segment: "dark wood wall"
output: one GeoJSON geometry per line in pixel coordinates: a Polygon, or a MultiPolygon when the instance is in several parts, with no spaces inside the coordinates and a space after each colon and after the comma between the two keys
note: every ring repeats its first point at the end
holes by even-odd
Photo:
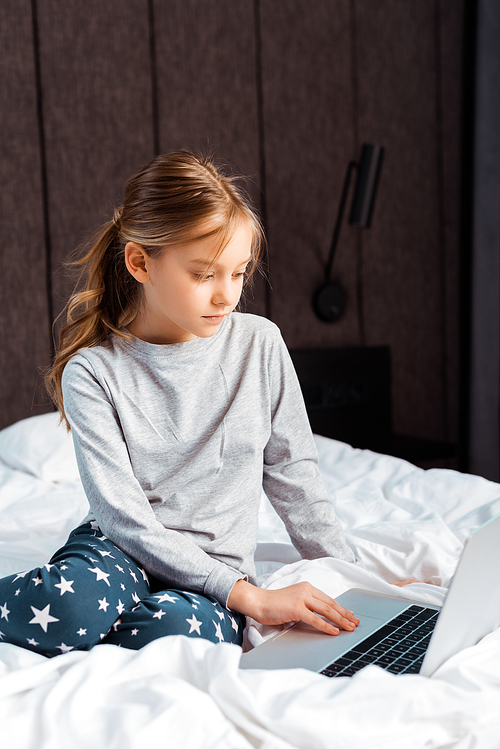
{"type": "Polygon", "coordinates": [[[458,412],[458,293],[461,79],[463,0],[143,0],[2,0],[0,7],[0,163],[2,214],[0,228],[3,276],[0,307],[1,426],[48,408],[38,372],[51,361],[51,322],[63,306],[70,287],[61,268],[69,253],[118,206],[126,178],[157,152],[187,147],[210,151],[250,178],[247,186],[269,229],[271,291],[261,282],[247,308],[275,320],[291,348],[389,344],[392,350],[394,427],[397,432],[434,439],[456,440],[458,412]],[[315,319],[309,300],[321,282],[347,162],[358,157],[363,141],[385,146],[386,155],[371,229],[342,228],[334,273],[347,289],[348,305],[345,317],[333,325],[315,319]]]}

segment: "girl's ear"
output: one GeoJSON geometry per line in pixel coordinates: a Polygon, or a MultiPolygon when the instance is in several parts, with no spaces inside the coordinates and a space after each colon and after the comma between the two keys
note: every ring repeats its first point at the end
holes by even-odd
{"type": "Polygon", "coordinates": [[[140,283],[144,284],[150,280],[148,269],[148,263],[149,257],[141,246],[133,242],[128,242],[125,246],[124,250],[125,254],[125,260],[126,266],[131,275],[140,283]]]}

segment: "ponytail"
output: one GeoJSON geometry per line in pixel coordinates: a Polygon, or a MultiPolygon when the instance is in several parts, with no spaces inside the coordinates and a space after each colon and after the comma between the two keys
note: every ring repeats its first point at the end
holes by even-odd
{"type": "Polygon", "coordinates": [[[209,233],[220,235],[220,253],[242,219],[248,221],[253,230],[252,259],[247,275],[248,279],[257,267],[263,243],[263,231],[259,220],[248,201],[235,184],[234,178],[223,175],[210,160],[192,153],[182,151],[156,157],[127,183],[123,207],[115,210],[112,220],[104,226],[89,244],[90,250],[71,265],[80,271],[77,290],[70,298],[62,314],[66,313],[66,321],[59,334],[59,347],[52,366],[45,379],[47,389],[69,431],[70,427],[65,414],[61,384],[64,367],[79,350],[101,344],[112,334],[127,338],[122,329],[136,316],[142,297],[142,287],[126,269],[124,249],[127,242],[134,242],[140,245],[150,257],[157,257],[169,246],[198,239],[206,235],[207,224],[211,224],[209,233]]]}
{"type": "Polygon", "coordinates": [[[91,249],[80,259],[71,264],[76,270],[80,269],[80,277],[77,289],[82,287],[82,280],[87,279],[83,290],[75,291],[69,300],[62,314],[66,313],[66,321],[59,332],[59,346],[52,366],[46,377],[46,387],[69,430],[69,425],[65,415],[61,383],[63,370],[67,363],[80,349],[95,346],[101,343],[112,333],[121,336],[125,336],[120,329],[127,322],[126,317],[132,318],[131,310],[136,308],[138,293],[137,284],[126,268],[123,253],[120,249],[118,222],[119,216],[116,211],[113,220],[103,227],[94,239],[91,249]]]}

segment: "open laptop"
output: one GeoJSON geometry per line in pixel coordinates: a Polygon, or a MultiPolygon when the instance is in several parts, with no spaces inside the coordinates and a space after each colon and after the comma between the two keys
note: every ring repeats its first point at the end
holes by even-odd
{"type": "Polygon", "coordinates": [[[358,589],[350,589],[336,599],[343,607],[353,610],[361,622],[354,632],[340,631],[338,636],[326,635],[308,625],[299,623],[279,633],[256,648],[241,656],[240,668],[278,669],[303,667],[331,677],[352,675],[371,662],[393,673],[418,673],[429,677],[451,656],[474,644],[500,625],[500,514],[476,528],[466,542],[455,574],[443,607],[428,605],[358,589]]]}

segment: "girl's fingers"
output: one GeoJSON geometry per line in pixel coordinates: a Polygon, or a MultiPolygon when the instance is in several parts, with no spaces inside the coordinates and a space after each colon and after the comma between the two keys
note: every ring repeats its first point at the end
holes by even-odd
{"type": "Polygon", "coordinates": [[[303,619],[306,623],[310,624],[316,628],[331,634],[338,634],[339,627],[347,631],[353,631],[359,623],[359,618],[355,616],[353,612],[343,607],[333,599],[317,589],[313,588],[311,598],[309,602],[304,601],[305,606],[311,612],[312,617],[308,614],[303,619]],[[326,621],[320,617],[325,617],[326,621]]]}
{"type": "Polygon", "coordinates": [[[312,626],[316,629],[330,635],[338,635],[340,630],[337,626],[327,621],[311,611],[307,609],[302,618],[302,621],[307,624],[312,626]]]}
{"type": "Polygon", "coordinates": [[[330,605],[316,599],[310,609],[315,612],[316,617],[318,620],[318,614],[324,617],[338,627],[348,631],[354,630],[359,623],[359,619],[349,612],[341,607],[340,608],[347,613],[351,614],[351,618],[342,615],[337,609],[330,605]]]}
{"type": "MultiPolygon", "coordinates": [[[[330,610],[332,609],[340,616],[340,620],[350,624],[358,625],[360,620],[353,612],[343,607],[336,601],[330,597],[323,594],[317,590],[315,598],[325,604],[330,610]]],[[[334,616],[333,621],[340,621],[334,616]]],[[[333,619],[330,615],[326,614],[329,619],[333,619]]]]}
{"type": "Polygon", "coordinates": [[[343,607],[339,604],[333,599],[327,597],[326,602],[331,608],[333,608],[345,619],[356,624],[359,624],[359,618],[351,611],[343,607]]]}

